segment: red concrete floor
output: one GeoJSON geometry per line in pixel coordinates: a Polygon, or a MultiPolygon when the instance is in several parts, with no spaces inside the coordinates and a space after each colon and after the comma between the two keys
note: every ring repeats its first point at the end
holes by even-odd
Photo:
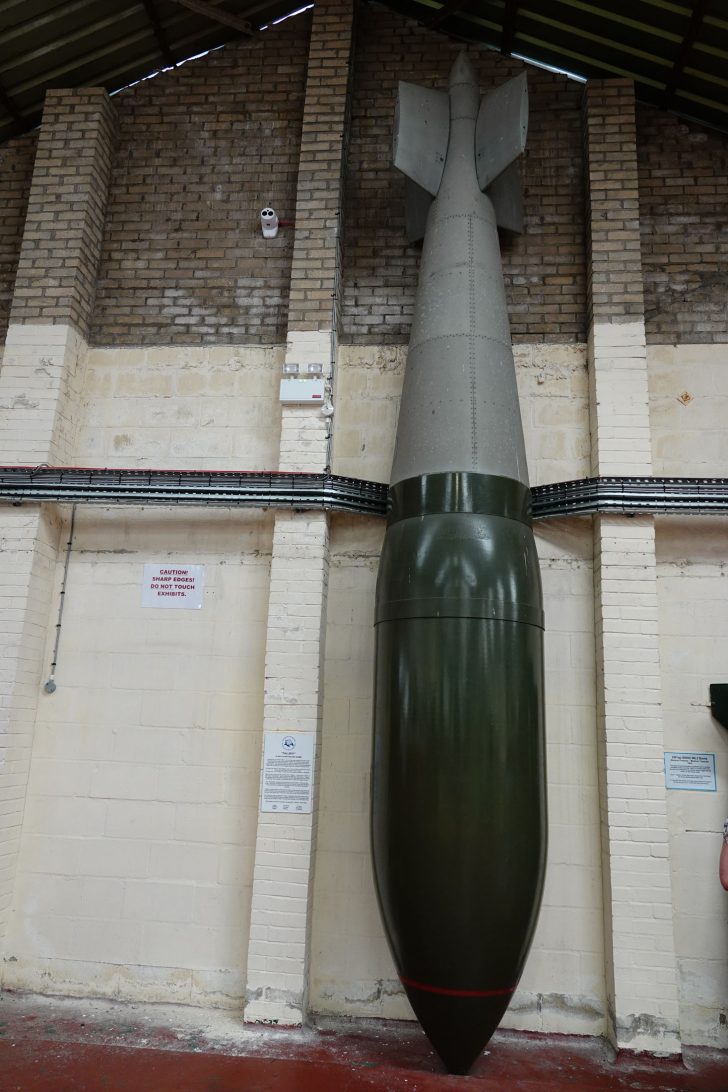
{"type": "Polygon", "coordinates": [[[0,1092],[367,1092],[449,1092],[456,1089],[486,1092],[603,1092],[607,1090],[658,1092],[728,1092],[728,1052],[689,1049],[681,1061],[629,1055],[615,1057],[602,1040],[568,1036],[547,1036],[499,1031],[469,1077],[447,1076],[417,1026],[398,1022],[357,1021],[330,1023],[318,1028],[295,1031],[278,1029],[242,1030],[236,1015],[175,1007],[57,999],[0,992],[0,1092]]]}

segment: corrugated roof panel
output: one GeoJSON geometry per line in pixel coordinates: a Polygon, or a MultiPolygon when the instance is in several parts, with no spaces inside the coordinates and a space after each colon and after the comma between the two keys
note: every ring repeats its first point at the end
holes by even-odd
{"type": "MultiPolygon", "coordinates": [[[[522,4],[509,0],[393,0],[387,6],[453,37],[480,42],[588,77],[626,76],[635,80],[638,97],[728,130],[728,64],[728,0],[532,0],[522,4]]],[[[46,87],[100,84],[112,90],[168,64],[170,55],[177,61],[240,37],[239,31],[184,7],[181,0],[7,0],[0,0],[0,141],[37,123],[46,87]]],[[[206,0],[212,7],[250,21],[254,28],[292,10],[296,0],[206,0]]]]}
{"type": "MultiPolygon", "coordinates": [[[[170,54],[177,62],[240,37],[240,32],[188,9],[173,0],[152,0],[157,27],[149,17],[146,2],[103,0],[68,0],[60,4],[49,0],[0,0],[0,141],[38,123],[46,88],[57,86],[103,85],[112,91],[168,65],[170,54]]],[[[242,0],[207,0],[239,15],[246,5],[242,0]]],[[[279,14],[281,0],[263,6],[279,14]]]]}

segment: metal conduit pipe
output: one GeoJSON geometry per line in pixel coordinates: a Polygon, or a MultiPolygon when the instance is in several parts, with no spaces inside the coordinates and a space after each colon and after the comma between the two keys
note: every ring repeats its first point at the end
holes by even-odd
{"type": "MultiPolygon", "coordinates": [[[[50,502],[113,505],[169,505],[329,510],[376,516],[386,516],[388,488],[386,484],[324,473],[296,473],[229,471],[193,471],[86,468],[39,466],[35,467],[0,467],[0,503],[11,504],[50,502]]],[[[611,477],[593,478],[538,486],[531,488],[532,516],[534,520],[601,513],[632,514],[728,514],[728,478],[669,478],[611,477]]]]}

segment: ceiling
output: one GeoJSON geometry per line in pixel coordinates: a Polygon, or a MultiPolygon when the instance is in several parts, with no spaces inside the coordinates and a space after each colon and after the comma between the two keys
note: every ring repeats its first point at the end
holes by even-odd
{"type": "Polygon", "coordinates": [[[638,98],[728,132],[728,0],[594,0],[532,0],[531,4],[508,0],[389,0],[388,6],[451,35],[482,41],[506,54],[514,54],[588,78],[628,77],[634,80],[638,98]]]}
{"type": "MultiPolygon", "coordinates": [[[[633,79],[640,99],[728,132],[728,0],[600,0],[592,4],[578,0],[534,0],[528,5],[509,0],[388,0],[387,6],[434,29],[460,39],[480,41],[506,54],[514,54],[585,77],[626,76],[633,79]]],[[[37,126],[46,88],[102,85],[112,92],[163,68],[220,45],[259,33],[261,27],[288,13],[308,0],[147,0],[0,0],[0,142],[37,126]]]]}

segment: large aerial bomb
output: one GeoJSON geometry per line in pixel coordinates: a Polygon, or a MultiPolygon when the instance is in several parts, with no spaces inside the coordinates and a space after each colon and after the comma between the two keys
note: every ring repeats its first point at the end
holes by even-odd
{"type": "Polygon", "coordinates": [[[407,176],[407,232],[424,242],[391,479],[388,520],[377,585],[372,818],[372,848],[379,905],[397,970],[418,1019],[449,1071],[466,1074],[498,1025],[519,981],[537,920],[546,860],[546,805],[543,698],[543,621],[540,576],[530,519],[530,496],[497,229],[521,230],[519,175],[513,164],[525,147],[528,90],[524,74],[480,98],[474,69],[463,52],[452,67],[448,93],[400,83],[395,125],[394,162],[407,176]]]}

